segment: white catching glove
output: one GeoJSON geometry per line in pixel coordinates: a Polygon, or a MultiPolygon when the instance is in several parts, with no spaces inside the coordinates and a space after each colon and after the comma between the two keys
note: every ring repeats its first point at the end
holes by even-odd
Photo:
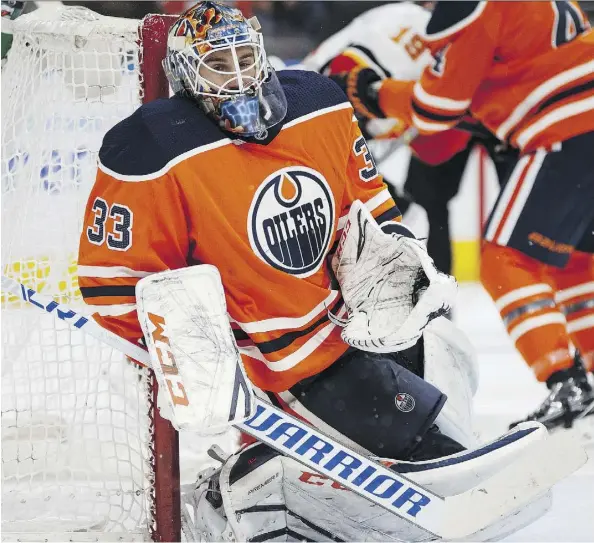
{"type": "Polygon", "coordinates": [[[431,320],[446,313],[454,302],[457,290],[457,283],[453,277],[439,272],[420,241],[401,235],[384,233],[365,206],[358,200],[352,204],[332,265],[348,310],[348,316],[342,332],[342,339],[351,346],[370,352],[392,352],[406,349],[414,345],[420,338],[424,329],[431,320]]]}

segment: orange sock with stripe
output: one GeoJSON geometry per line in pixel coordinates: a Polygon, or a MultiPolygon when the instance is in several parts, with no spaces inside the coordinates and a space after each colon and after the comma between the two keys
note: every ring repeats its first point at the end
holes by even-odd
{"type": "Polygon", "coordinates": [[[535,374],[539,381],[546,381],[554,371],[570,368],[573,363],[565,317],[556,304],[549,274],[550,267],[533,259],[514,249],[485,241],[482,246],[481,259],[481,280],[484,287],[489,293],[500,313],[511,339],[535,374]]]}
{"type": "Polygon", "coordinates": [[[556,269],[551,273],[556,289],[556,303],[567,318],[567,329],[574,345],[579,349],[586,366],[590,371],[594,370],[594,254],[575,251],[572,255],[566,267],[561,270],[556,269]]]}

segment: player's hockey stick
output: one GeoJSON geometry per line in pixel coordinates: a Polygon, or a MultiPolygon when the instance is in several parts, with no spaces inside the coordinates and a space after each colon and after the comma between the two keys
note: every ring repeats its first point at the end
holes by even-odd
{"type": "Polygon", "coordinates": [[[390,139],[376,140],[381,141],[389,142],[389,144],[379,157],[377,156],[378,152],[372,153],[377,164],[375,165],[379,168],[383,164],[398,150],[402,147],[409,145],[418,134],[418,130],[414,127],[410,127],[402,133],[398,138],[390,139]]]}
{"type": "MultiPolygon", "coordinates": [[[[256,412],[249,420],[235,425],[239,430],[248,434],[315,471],[322,474],[411,523],[442,539],[460,539],[473,534],[501,519],[544,493],[554,484],[580,467],[587,460],[586,451],[570,440],[559,441],[550,447],[543,447],[546,442],[541,440],[528,447],[510,464],[479,485],[463,493],[443,498],[382,465],[352,450],[290,415],[256,398],[256,412]]],[[[2,290],[10,292],[43,310],[56,316],[110,346],[150,367],[152,363],[146,351],[100,326],[94,321],[14,280],[2,275],[2,290]]],[[[525,424],[498,441],[505,443],[518,440],[539,426],[534,424],[525,424]]],[[[479,449],[487,453],[493,448],[492,444],[479,449]]]]}

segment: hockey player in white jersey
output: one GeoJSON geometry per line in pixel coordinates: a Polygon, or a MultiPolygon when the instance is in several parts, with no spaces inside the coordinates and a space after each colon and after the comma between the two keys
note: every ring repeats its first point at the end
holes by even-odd
{"type": "MultiPolygon", "coordinates": [[[[410,2],[404,2],[384,5],[370,10],[356,18],[347,26],[323,42],[301,62],[300,67],[328,75],[349,71],[355,67],[368,68],[381,77],[405,77],[409,79],[418,79],[424,69],[432,60],[432,56],[425,47],[420,37],[430,17],[430,12],[420,5],[410,2]]],[[[402,133],[402,126],[397,119],[372,119],[361,126],[366,139],[383,139],[399,137],[402,133]]]]}

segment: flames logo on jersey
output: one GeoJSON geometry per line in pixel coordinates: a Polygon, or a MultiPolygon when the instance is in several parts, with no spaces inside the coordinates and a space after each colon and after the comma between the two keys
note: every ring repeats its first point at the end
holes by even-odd
{"type": "Polygon", "coordinates": [[[332,237],[335,215],[335,205],[330,187],[324,177],[318,171],[304,167],[288,167],[277,171],[265,179],[257,190],[251,205],[248,217],[248,235],[252,248],[257,256],[275,268],[300,277],[310,276],[320,268],[332,237]]]}

